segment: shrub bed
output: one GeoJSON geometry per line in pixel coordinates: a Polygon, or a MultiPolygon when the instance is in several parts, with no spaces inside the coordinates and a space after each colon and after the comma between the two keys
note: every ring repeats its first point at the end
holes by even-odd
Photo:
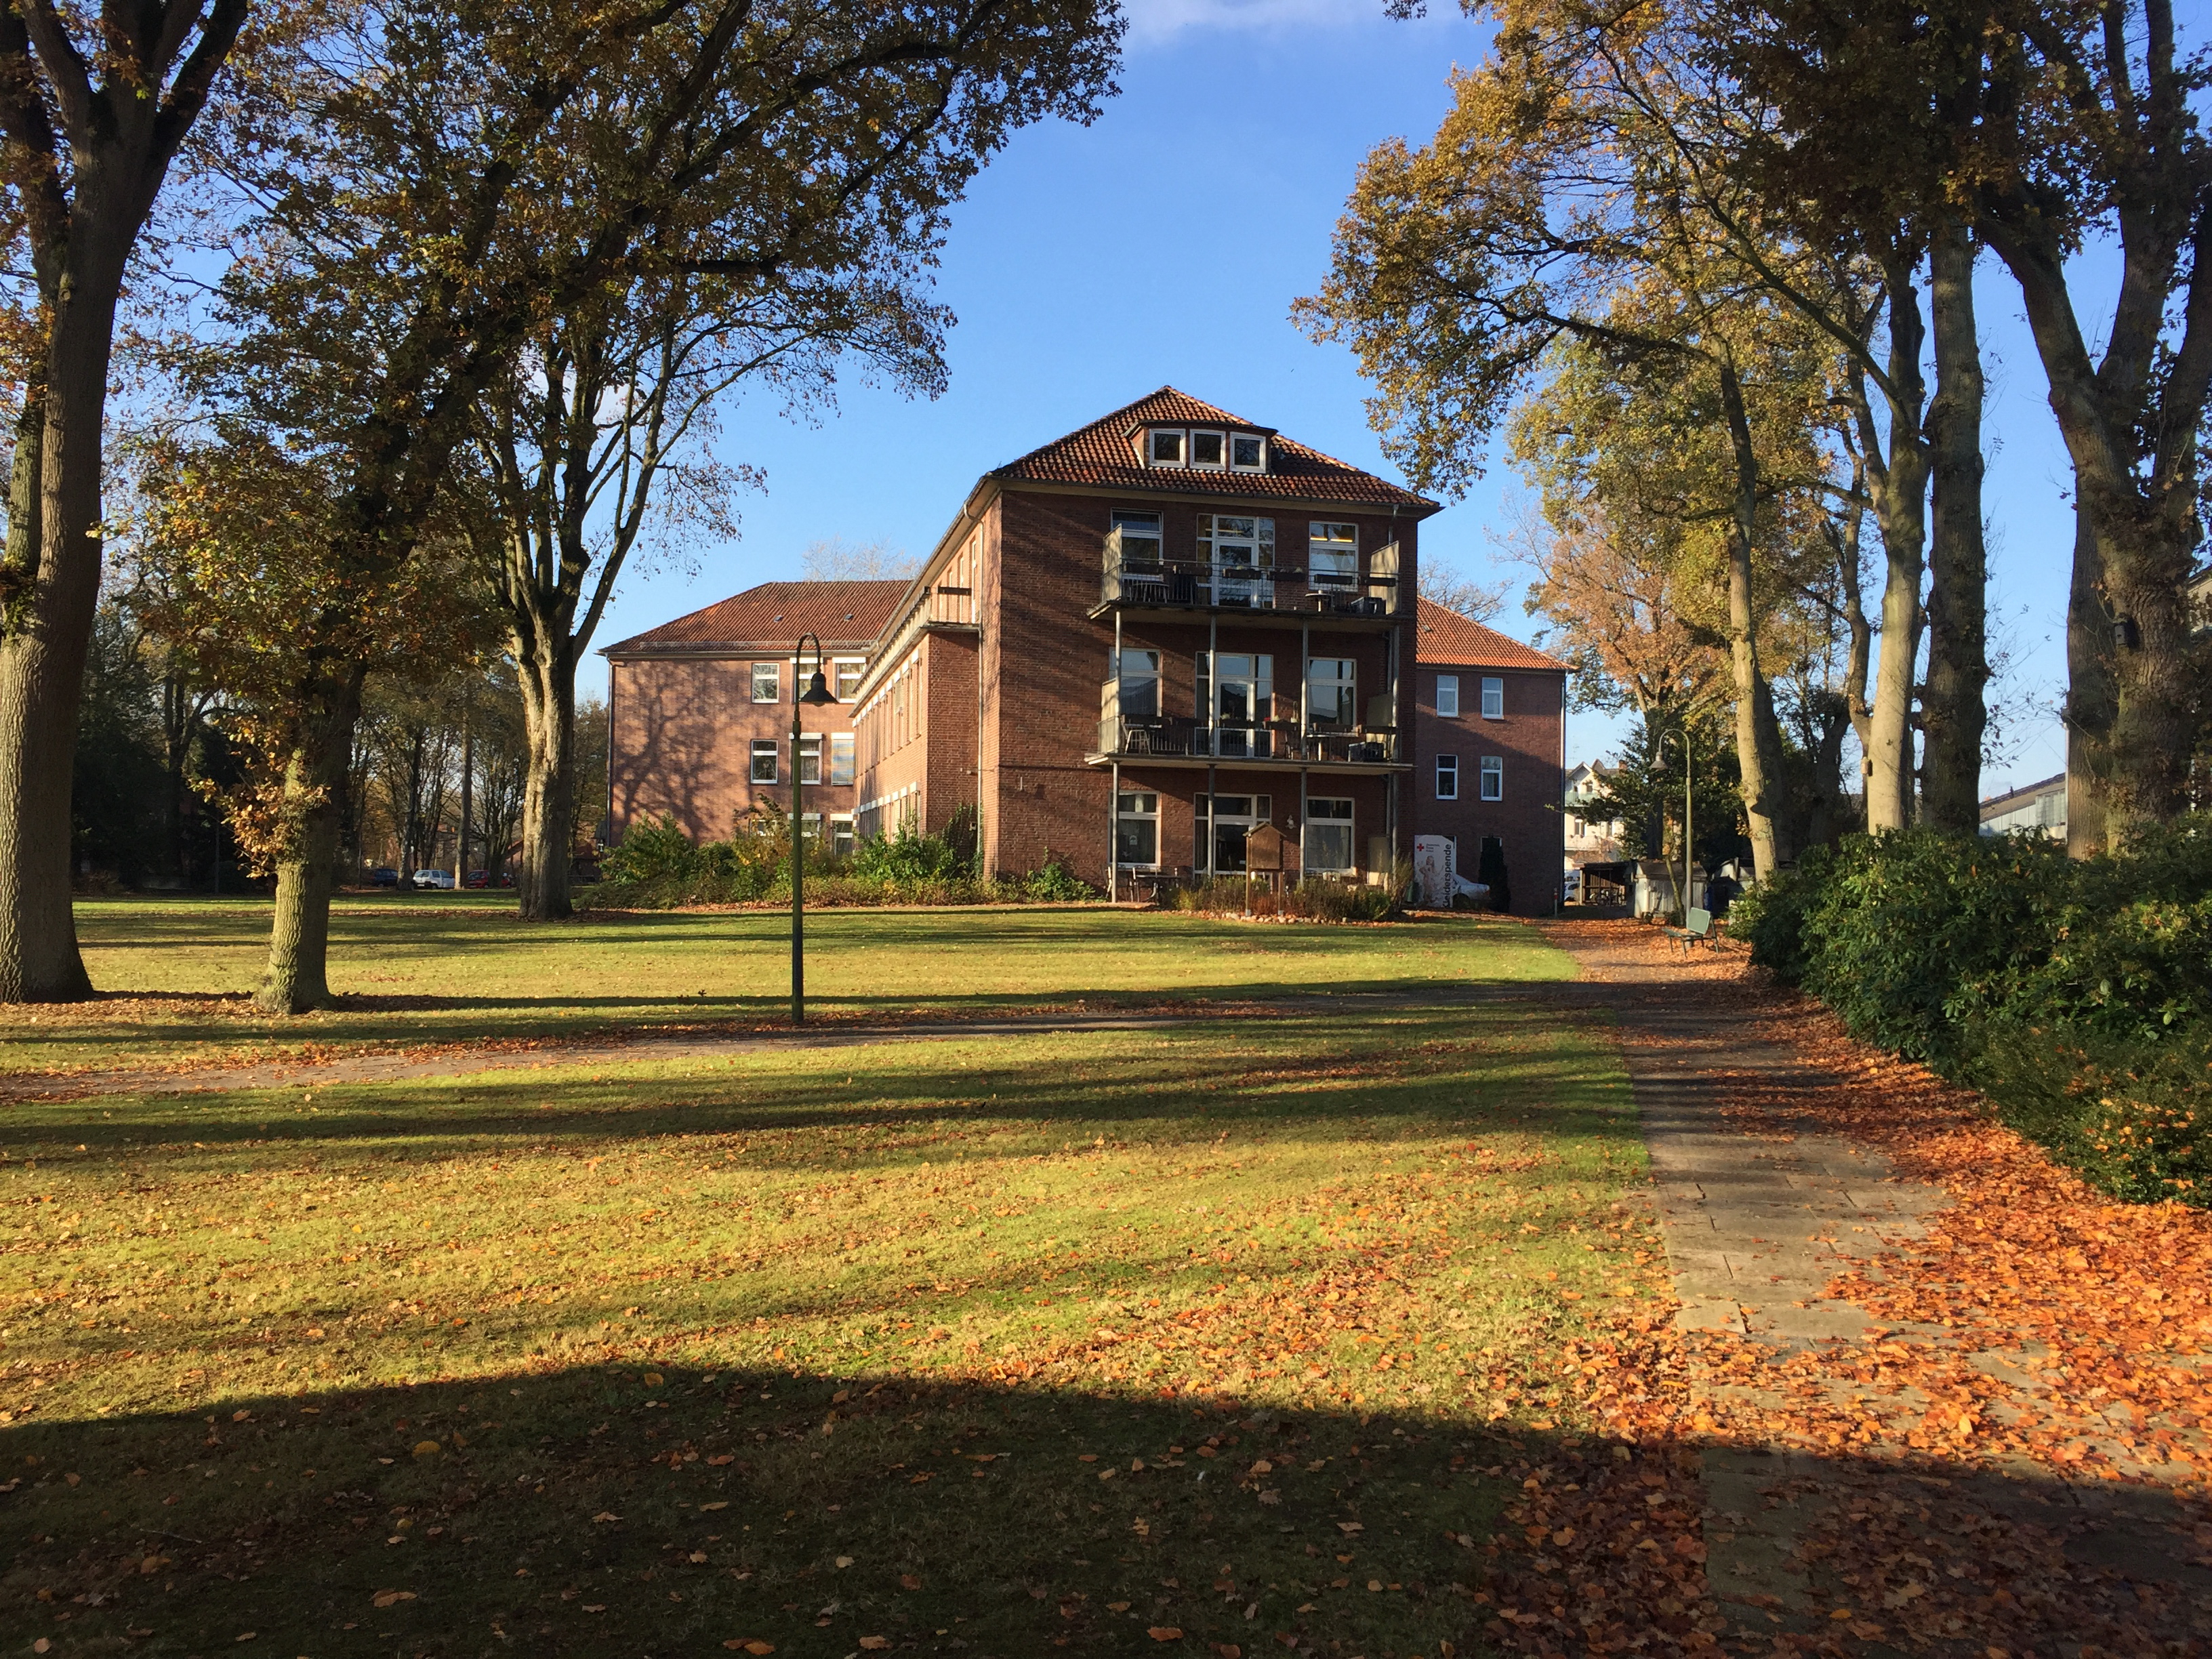
{"type": "Polygon", "coordinates": [[[1859,837],[1809,854],[1799,867],[1741,900],[1735,930],[1750,940],[1753,960],[1820,999],[1856,1034],[1983,1090],[2002,1117],[2109,1192],[2140,1201],[2173,1199],[2212,1208],[2212,819],[2200,814],[2148,833],[2121,854],[2075,861],[2045,839],[1950,836],[1924,830],[1859,837]]]}
{"type": "MultiPolygon", "coordinates": [[[[777,813],[757,812],[741,821],[731,840],[695,844],[669,817],[635,826],[602,863],[603,879],[587,895],[590,904],[606,908],[664,909],[691,906],[788,905],[791,897],[788,822],[777,813]]],[[[871,838],[842,858],[810,848],[805,894],[808,905],[948,905],[997,902],[1062,902],[1096,899],[1099,893],[1055,860],[1022,877],[984,879],[975,874],[972,853],[944,838],[902,830],[896,836],[871,838]]]]}
{"type": "Polygon", "coordinates": [[[1258,884],[1249,884],[1241,878],[1222,876],[1172,890],[1163,898],[1164,908],[1212,915],[1243,915],[1337,922],[1383,921],[1399,911],[1396,890],[1384,886],[1358,885],[1319,878],[1307,879],[1276,893],[1258,884]]]}

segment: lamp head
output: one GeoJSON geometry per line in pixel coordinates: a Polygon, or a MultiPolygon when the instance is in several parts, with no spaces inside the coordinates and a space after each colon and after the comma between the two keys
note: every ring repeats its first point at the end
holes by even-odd
{"type": "Polygon", "coordinates": [[[812,672],[808,686],[797,700],[803,704],[817,707],[834,703],[837,699],[828,687],[822,670],[818,665],[812,672]]]}

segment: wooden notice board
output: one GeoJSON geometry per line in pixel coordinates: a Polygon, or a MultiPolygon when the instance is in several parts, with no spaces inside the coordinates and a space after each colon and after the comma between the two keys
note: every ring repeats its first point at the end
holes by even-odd
{"type": "Polygon", "coordinates": [[[1253,828],[1247,836],[1246,859],[1248,871],[1254,873],[1276,873],[1285,870],[1287,837],[1272,823],[1264,823],[1253,828]]]}

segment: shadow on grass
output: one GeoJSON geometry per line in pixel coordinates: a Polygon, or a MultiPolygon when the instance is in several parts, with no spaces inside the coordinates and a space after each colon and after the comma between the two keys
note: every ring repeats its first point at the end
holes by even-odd
{"type": "Polygon", "coordinates": [[[1462,1421],[1244,1408],[1202,1398],[1136,1398],[916,1378],[648,1368],[638,1359],[405,1389],[273,1394],[228,1402],[222,1413],[21,1425],[6,1432],[19,1546],[0,1603],[8,1626],[94,1652],[135,1637],[138,1651],[181,1654],[231,1648],[252,1631],[262,1653],[702,1653],[753,1640],[788,1656],[892,1648],[1003,1656],[1268,1649],[1428,1654],[1471,1648],[1476,1554],[1459,1539],[1489,1535],[1515,1451],[1462,1421]]]}
{"type": "MultiPolygon", "coordinates": [[[[720,1369],[611,1354],[462,1382],[234,1398],[220,1412],[20,1424],[5,1432],[8,1502],[19,1540],[0,1600],[8,1628],[68,1652],[209,1653],[252,1638],[259,1653],[960,1653],[979,1659],[1066,1652],[1431,1656],[1490,1650],[1505,1616],[1579,1633],[1593,1652],[1638,1649],[1720,1625],[1680,1553],[1608,1560],[1648,1518],[1656,1534],[1697,1526],[1696,1450],[1484,1427],[1455,1414],[1261,1407],[1206,1395],[1129,1395],[908,1375],[720,1369]],[[1533,1495],[1540,1510],[1593,1533],[1528,1539],[1508,1504],[1533,1495]]],[[[1814,1506],[1808,1529],[1869,1523],[1954,1579],[2064,1583],[2045,1634],[2146,1651],[2189,1651],[2193,1585],[2145,1569],[2140,1541],[2188,1520],[2169,1494],[1832,1455],[1759,1462],[1720,1450],[1739,1497],[1814,1506]]],[[[1781,1601],[1723,1607],[1747,1634],[1793,1631],[1840,1653],[1827,1606],[1867,1600],[1814,1552],[1812,1575],[1769,1572],[1781,1601]]],[[[1915,1619],[1912,1639],[1974,1635],[1915,1619]]]]}
{"type": "Polygon", "coordinates": [[[1343,1046],[1336,1022],[1312,1016],[1274,1018],[1247,1048],[1224,1048],[1215,1023],[1130,1031],[1046,1033],[974,1041],[974,1057],[948,1069],[950,1032],[926,1049],[873,1044],[858,1085],[837,1048],[757,1050],[726,1058],[673,1058],[654,1069],[649,1049],[570,1067],[486,1072],[457,1078],[330,1085],[306,1079],[283,1089],[203,1096],[155,1094],[18,1104],[9,1109],[18,1149],[56,1170],[159,1147],[169,1157],[278,1146],[386,1152],[397,1164],[481,1152],[495,1143],[832,1133],[841,1138],[751,1147],[750,1166],[861,1168],[907,1158],[967,1124],[983,1133],[1032,1133],[1071,1122],[1144,1144],[1202,1143],[1235,1127],[1357,1139],[1455,1132],[1479,1115],[1501,1128],[1523,1123],[1552,1137],[1614,1139],[1624,1133],[1626,1091],[1605,1089],[1616,1064],[1603,1048],[1571,1036],[1555,1045],[1517,1025],[1519,1009],[1400,1011],[1384,1042],[1370,1029],[1357,1046],[1343,1046]],[[1500,1080],[1478,1084],[1470,1066],[1510,1066],[1511,1099],[1494,1098],[1500,1080]]]}
{"type": "MultiPolygon", "coordinates": [[[[245,994],[117,993],[107,998],[118,1009],[18,1027],[0,1039],[0,1067],[11,1050],[35,1044],[46,1063],[68,1071],[124,1051],[123,1066],[134,1063],[130,1051],[197,1042],[229,1045],[270,1038],[314,1044],[318,1048],[474,1044],[549,1039],[582,1042],[615,1035],[787,1035],[787,991],[743,994],[360,994],[342,996],[335,1008],[291,1018],[260,1014],[245,994]],[[129,1004],[173,1001],[180,1010],[177,1018],[132,1018],[129,1004]]],[[[1319,981],[1293,975],[1208,984],[950,993],[924,988],[902,994],[856,995],[826,988],[809,996],[808,1013],[816,1027],[886,1019],[946,1022],[1047,1012],[1128,1012],[1270,1004],[1310,1007],[1320,1002],[1341,1002],[1343,1020],[1371,1023],[1389,1003],[1410,1009],[1517,997],[1590,1001],[1571,981],[1373,977],[1319,981]]]]}

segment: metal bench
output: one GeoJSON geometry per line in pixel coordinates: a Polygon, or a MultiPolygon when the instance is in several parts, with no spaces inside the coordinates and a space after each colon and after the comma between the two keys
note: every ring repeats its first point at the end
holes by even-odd
{"type": "Polygon", "coordinates": [[[1685,955],[1698,942],[1711,943],[1712,939],[1713,917],[1709,910],[1693,907],[1686,912],[1686,926],[1680,927],[1670,927],[1665,929],[1668,938],[1680,945],[1685,955]]]}

